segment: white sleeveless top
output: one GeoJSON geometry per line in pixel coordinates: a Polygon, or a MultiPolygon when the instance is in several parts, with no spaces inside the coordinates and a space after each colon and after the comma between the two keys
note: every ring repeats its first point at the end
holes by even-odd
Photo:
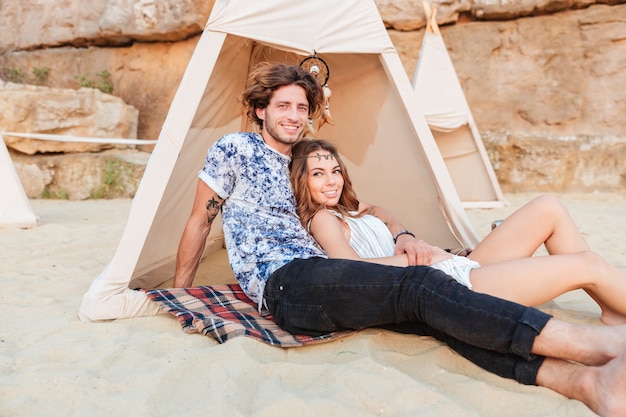
{"type": "MultiPolygon", "coordinates": [[[[373,258],[393,256],[395,249],[395,244],[391,233],[384,223],[373,215],[366,214],[357,218],[348,217],[344,219],[348,225],[351,231],[349,244],[357,253],[362,258],[373,258]]],[[[342,218],[341,214],[332,210],[328,210],[339,218],[342,218]]]]}

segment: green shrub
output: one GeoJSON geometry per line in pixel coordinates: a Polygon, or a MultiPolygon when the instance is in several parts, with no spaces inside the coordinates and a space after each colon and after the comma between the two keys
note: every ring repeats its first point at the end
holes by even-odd
{"type": "Polygon", "coordinates": [[[35,67],[31,69],[31,73],[33,77],[34,84],[37,85],[44,85],[47,83],[50,70],[49,68],[45,67],[35,67]]]}
{"type": "Polygon", "coordinates": [[[117,158],[106,161],[103,170],[102,184],[95,190],[91,193],[90,197],[94,199],[115,198],[124,196],[126,189],[126,185],[128,181],[132,181],[133,171],[132,165],[117,158]]]}
{"type": "Polygon", "coordinates": [[[62,189],[61,190],[53,191],[47,188],[45,188],[42,192],[40,198],[45,199],[50,199],[67,200],[69,199],[69,195],[67,191],[62,189]]]}
{"type": "Polygon", "coordinates": [[[113,84],[111,79],[111,75],[106,69],[96,74],[94,79],[90,73],[83,74],[75,77],[78,81],[80,87],[91,88],[97,89],[103,92],[108,94],[112,94],[113,90],[113,84]]]}
{"type": "Polygon", "coordinates": [[[13,83],[25,84],[44,85],[47,83],[50,69],[46,67],[35,67],[31,69],[30,74],[18,68],[4,68],[0,69],[0,78],[13,83]]]}
{"type": "Polygon", "coordinates": [[[1,77],[5,80],[9,82],[17,83],[22,84],[26,83],[26,75],[22,69],[16,68],[2,68],[1,73],[1,77]]]}

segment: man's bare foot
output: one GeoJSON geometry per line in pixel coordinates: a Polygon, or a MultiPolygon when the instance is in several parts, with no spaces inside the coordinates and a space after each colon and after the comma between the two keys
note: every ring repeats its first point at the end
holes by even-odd
{"type": "Polygon", "coordinates": [[[592,384],[592,388],[593,392],[587,405],[595,412],[603,417],[626,417],[626,351],[605,365],[596,368],[596,377],[592,384]]]}
{"type": "Polygon", "coordinates": [[[609,363],[626,351],[626,325],[605,326],[601,325],[589,325],[565,322],[554,319],[548,321],[541,334],[536,338],[532,353],[578,363],[593,367],[598,367],[609,363]],[[564,340],[578,340],[580,343],[563,343],[564,340]]]}

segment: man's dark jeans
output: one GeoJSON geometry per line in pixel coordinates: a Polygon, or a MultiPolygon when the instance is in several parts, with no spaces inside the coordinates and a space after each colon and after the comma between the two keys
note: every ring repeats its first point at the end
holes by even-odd
{"type": "Polygon", "coordinates": [[[434,337],[447,344],[460,354],[490,372],[528,384],[535,384],[537,371],[545,358],[531,354],[533,342],[551,316],[532,308],[471,291],[439,270],[421,266],[404,268],[385,266],[366,262],[337,259],[312,258],[294,260],[273,273],[267,283],[264,294],[268,309],[279,326],[292,333],[316,335],[342,330],[356,330],[372,327],[380,327],[400,332],[434,337]]]}

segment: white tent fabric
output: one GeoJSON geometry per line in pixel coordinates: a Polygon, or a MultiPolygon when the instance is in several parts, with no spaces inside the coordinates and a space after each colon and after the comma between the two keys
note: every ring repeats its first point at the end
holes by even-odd
{"type": "Polygon", "coordinates": [[[17,227],[28,228],[36,225],[38,221],[16,171],[3,138],[0,134],[0,227],[17,227]]]}
{"type": "MultiPolygon", "coordinates": [[[[474,246],[478,239],[465,213],[429,128],[419,111],[416,96],[372,0],[319,0],[314,2],[231,0],[217,0],[174,98],[131,208],[127,224],[114,257],[106,268],[94,281],[84,296],[79,315],[82,321],[105,320],[156,313],[156,307],[137,288],[153,288],[172,278],[177,247],[192,205],[199,170],[209,147],[224,134],[232,131],[253,129],[235,98],[244,90],[249,69],[263,61],[297,64],[304,58],[315,53],[326,61],[330,67],[331,111],[333,123],[324,125],[317,136],[329,139],[337,145],[349,169],[360,198],[390,209],[421,238],[442,247],[474,246]]],[[[224,250],[220,224],[214,224],[207,242],[207,256],[224,250]]]]}
{"type": "Polygon", "coordinates": [[[435,19],[435,9],[431,10],[424,2],[425,13],[429,17],[423,40],[414,77],[413,84],[418,100],[418,109],[424,116],[437,143],[464,207],[495,207],[507,204],[499,185],[460,83],[435,19]]]}

